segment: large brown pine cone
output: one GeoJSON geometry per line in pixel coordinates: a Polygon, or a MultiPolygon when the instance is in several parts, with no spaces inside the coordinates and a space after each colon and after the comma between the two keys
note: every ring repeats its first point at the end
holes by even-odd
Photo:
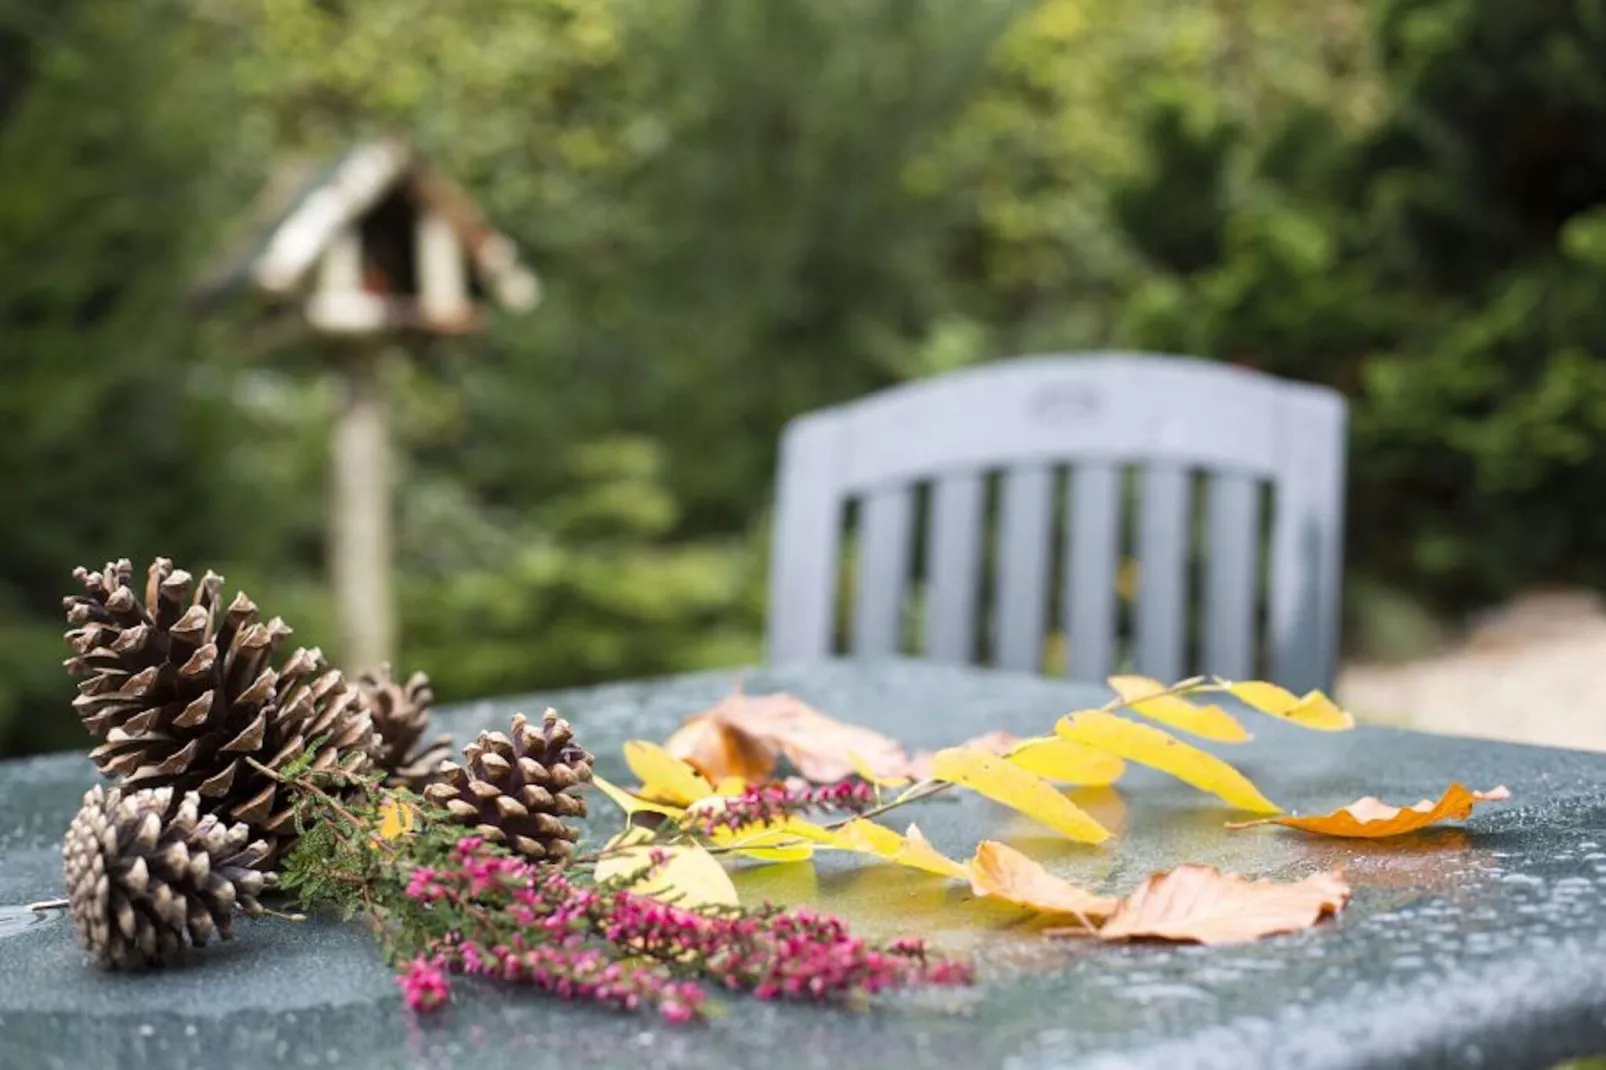
{"type": "Polygon", "coordinates": [[[86,729],[104,741],[90,753],[97,766],[126,790],[171,785],[179,795],[197,790],[202,810],[250,825],[252,835],[266,839],[273,859],[294,839],[291,801],[274,778],[251,765],[249,759],[279,770],[315,746],[313,768],[364,772],[371,765],[380,743],[358,692],[325,663],[319,650],[297,649],[277,672],[271,663],[290,630],[279,618],[259,623],[257,606],[241,592],[225,608],[219,596],[224,578],[209,571],[197,585],[190,575],[160,557],[150,566],[142,604],[132,585],[132,567],[127,560],[110,563],[103,572],[74,571],[86,593],[64,599],[75,656],[66,662],[67,671],[81,679],[74,706],[86,729]]]}
{"type": "Polygon", "coordinates": [[[465,766],[447,762],[440,771],[439,780],[425,789],[425,798],[486,839],[504,845],[528,860],[561,863],[569,857],[580,831],[564,819],[586,816],[586,804],[581,792],[592,776],[593,757],[575,742],[570,724],[548,709],[538,729],[520,713],[512,718],[510,733],[484,732],[464,750],[465,766]]]}
{"type": "Polygon", "coordinates": [[[394,679],[388,664],[358,676],[356,683],[382,743],[376,764],[388,773],[387,783],[421,792],[452,754],[451,737],[443,734],[420,748],[420,739],[429,728],[433,695],[427,674],[415,671],[403,685],[394,679]]]}
{"type": "Polygon", "coordinates": [[[95,786],[87,794],[63,841],[64,872],[70,912],[81,944],[105,968],[129,971],[169,963],[181,957],[187,945],[203,946],[212,935],[231,939],[234,911],[256,915],[261,909],[256,897],[273,882],[260,868],[269,853],[266,842],[252,839],[245,824],[226,825],[216,815],[200,813],[200,796],[190,791],[175,804],[172,787],[127,792],[95,786]]]}

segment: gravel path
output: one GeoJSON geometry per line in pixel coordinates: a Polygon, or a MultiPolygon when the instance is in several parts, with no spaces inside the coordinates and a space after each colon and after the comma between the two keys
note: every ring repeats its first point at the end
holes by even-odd
{"type": "Polygon", "coordinates": [[[1461,643],[1435,656],[1403,664],[1348,664],[1340,671],[1335,696],[1359,718],[1429,731],[1606,751],[1606,611],[1596,596],[1574,592],[1532,594],[1484,618],[1461,643]]]}

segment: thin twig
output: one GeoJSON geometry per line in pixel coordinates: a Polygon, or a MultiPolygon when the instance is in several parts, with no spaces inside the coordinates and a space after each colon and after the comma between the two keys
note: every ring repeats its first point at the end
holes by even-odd
{"type": "MultiPolygon", "coordinates": [[[[248,756],[245,762],[281,784],[300,790],[304,790],[314,795],[327,805],[354,828],[360,830],[366,825],[340,802],[317,786],[310,778],[288,778],[248,756]]],[[[377,847],[394,856],[397,850],[376,833],[371,833],[371,838],[377,847]]]]}
{"type": "Polygon", "coordinates": [[[34,912],[43,912],[66,909],[70,906],[70,901],[65,898],[61,898],[30,903],[25,909],[34,912]]]}

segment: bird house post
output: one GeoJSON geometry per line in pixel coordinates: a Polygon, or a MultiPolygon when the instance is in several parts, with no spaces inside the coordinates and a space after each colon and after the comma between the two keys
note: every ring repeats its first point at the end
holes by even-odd
{"type": "Polygon", "coordinates": [[[533,308],[540,294],[537,279],[521,262],[511,241],[488,226],[473,202],[402,142],[386,140],[358,144],[332,161],[288,167],[263,194],[245,240],[202,279],[197,295],[204,303],[241,290],[253,291],[282,324],[324,340],[340,387],[330,445],[328,572],[340,627],[343,659],[355,672],[392,660],[397,623],[392,590],[392,468],[385,390],[387,365],[427,337],[470,334],[481,326],[487,302],[518,312],[533,308]]]}

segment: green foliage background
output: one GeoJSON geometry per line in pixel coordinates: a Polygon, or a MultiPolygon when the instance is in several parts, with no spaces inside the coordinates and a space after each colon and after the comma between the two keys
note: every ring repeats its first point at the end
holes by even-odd
{"type": "Polygon", "coordinates": [[[1124,345],[1197,353],[1339,386],[1354,399],[1350,575],[1456,611],[1548,579],[1606,585],[1606,450],[1606,301],[1606,2],[1518,5],[1489,0],[892,0],[452,0],[0,0],[0,671],[0,753],[80,743],[66,700],[56,608],[73,564],[160,553],[225,572],[314,642],[332,644],[320,574],[328,385],[306,354],[272,353],[244,314],[197,322],[182,305],[192,277],[285,154],[333,151],[359,133],[400,129],[462,181],[527,251],[548,288],[541,310],[397,369],[392,382],[406,467],[398,510],[405,663],[430,670],[444,699],[740,662],[757,656],[773,443],[788,416],[911,377],[1026,351],[1124,345]]]}

